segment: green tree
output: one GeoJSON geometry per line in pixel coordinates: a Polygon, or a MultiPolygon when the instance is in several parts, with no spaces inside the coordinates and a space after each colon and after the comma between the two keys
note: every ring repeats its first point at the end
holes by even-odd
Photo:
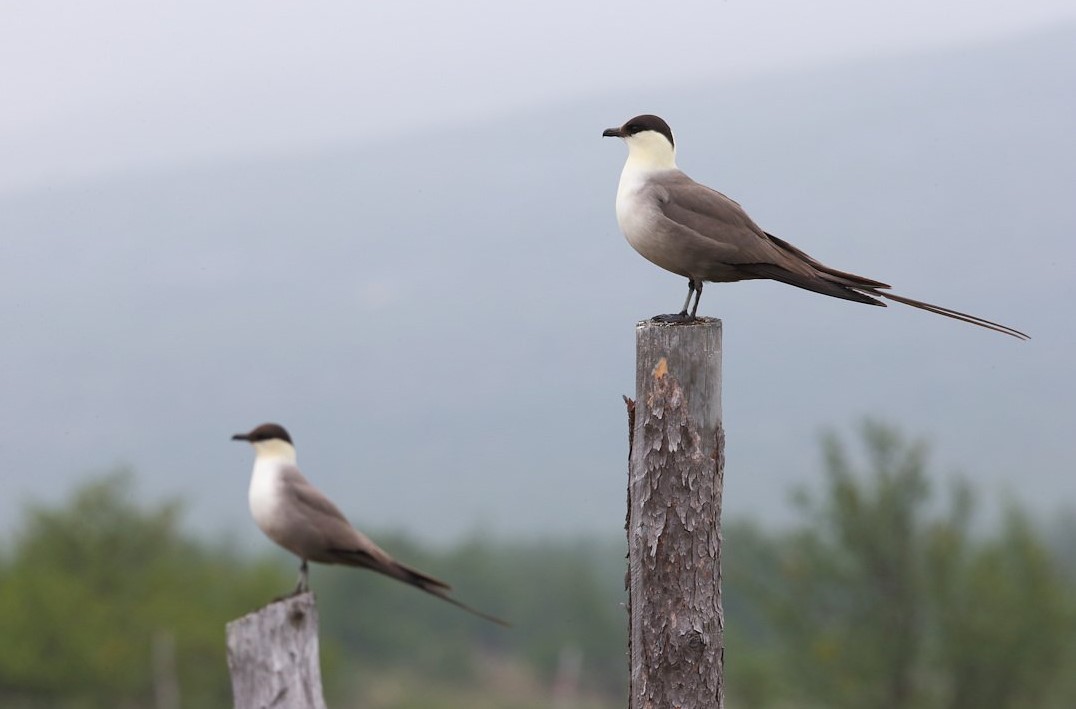
{"type": "Polygon", "coordinates": [[[174,500],[143,512],[130,499],[132,475],[120,472],[79,488],[65,506],[54,509],[35,505],[26,511],[26,521],[0,571],[0,705],[30,707],[137,707],[153,705],[154,646],[174,645],[174,666],[158,666],[158,673],[175,674],[185,706],[231,706],[224,651],[223,622],[264,602],[285,580],[276,566],[244,563],[229,551],[207,548],[182,536],[178,525],[180,508],[174,500]]]}
{"type": "Polygon", "coordinates": [[[944,706],[959,709],[967,707],[1042,707],[1053,694],[1052,690],[1060,676],[1076,626],[1073,622],[1072,585],[1064,583],[1056,563],[1022,511],[1010,503],[998,537],[969,545],[967,532],[942,521],[929,531],[928,554],[930,573],[929,595],[937,626],[937,658],[944,675],[944,706]]]}
{"type": "MultiPolygon", "coordinates": [[[[458,597],[479,608],[502,615],[513,624],[509,629],[498,627],[391,579],[355,569],[315,569],[324,640],[332,640],[352,662],[352,671],[341,677],[326,672],[326,681],[334,695],[349,698],[361,693],[363,706],[373,701],[360,685],[372,683],[369,676],[404,670],[420,675],[423,684],[474,686],[492,665],[519,669],[540,686],[550,687],[564,656],[575,656],[581,664],[581,688],[589,693],[620,695],[626,685],[626,616],[623,606],[624,543],[599,544],[585,541],[484,541],[477,538],[436,555],[397,535],[378,535],[378,540],[396,557],[452,583],[458,597]]],[[[529,707],[533,697],[520,697],[529,707]]],[[[451,706],[470,706],[465,701],[451,706]]],[[[507,693],[499,700],[504,707],[507,693]]]]}
{"type": "Polygon", "coordinates": [[[934,500],[926,471],[927,451],[923,442],[908,442],[890,427],[868,421],[863,428],[864,463],[858,464],[835,435],[825,438],[826,478],[821,493],[799,495],[806,522],[799,530],[776,539],[771,555],[776,568],[756,569],[747,581],[780,649],[780,668],[793,701],[827,707],[942,708],[954,709],[1062,706],[1057,701],[1074,630],[1073,587],[1026,516],[1012,503],[999,530],[992,536],[976,535],[971,528],[975,500],[966,484],[957,483],[944,503],[934,500]]]}

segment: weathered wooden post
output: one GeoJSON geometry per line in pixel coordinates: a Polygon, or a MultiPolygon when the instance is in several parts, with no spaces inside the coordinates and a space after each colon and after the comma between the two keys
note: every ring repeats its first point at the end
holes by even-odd
{"type": "Polygon", "coordinates": [[[313,594],[309,592],[279,600],[226,625],[229,670],[231,675],[235,709],[327,709],[322,694],[319,656],[317,608],[313,594]]]}
{"type": "Polygon", "coordinates": [[[630,435],[627,533],[629,548],[628,560],[630,687],[629,709],[710,709],[723,707],[723,616],[720,586],[720,520],[724,456],[720,395],[721,371],[721,321],[702,318],[689,324],[664,324],[647,321],[637,324],[637,385],[635,402],[628,401],[630,435]]]}

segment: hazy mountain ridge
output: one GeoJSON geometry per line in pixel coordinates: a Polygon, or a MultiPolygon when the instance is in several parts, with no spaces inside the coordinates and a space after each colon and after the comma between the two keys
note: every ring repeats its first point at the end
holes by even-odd
{"type": "Polygon", "coordinates": [[[890,281],[896,290],[1022,327],[1036,338],[1025,346],[904,308],[868,309],[765,283],[707,287],[701,310],[725,319],[728,512],[778,515],[788,482],[810,479],[816,430],[870,411],[936,439],[943,467],[959,461],[990,484],[1009,479],[1037,505],[1076,499],[1076,482],[1050,479],[1073,461],[1070,359],[1076,334],[1063,304],[1074,294],[1072,186],[1076,184],[1075,28],[1021,41],[714,86],[605,97],[380,146],[344,146],[338,152],[162,170],[0,197],[3,369],[2,448],[11,473],[0,520],[9,520],[20,495],[41,494],[117,459],[130,462],[162,489],[186,491],[200,520],[244,528],[247,451],[228,447],[227,435],[271,418],[291,426],[308,472],[360,520],[449,536],[478,523],[509,531],[603,529],[622,524],[625,425],[619,397],[633,386],[632,322],[680,306],[685,284],[635,256],[617,232],[611,206],[624,148],[598,136],[640,110],[663,112],[676,130],[682,168],[743,203],[761,225],[838,267],[890,281]]]}

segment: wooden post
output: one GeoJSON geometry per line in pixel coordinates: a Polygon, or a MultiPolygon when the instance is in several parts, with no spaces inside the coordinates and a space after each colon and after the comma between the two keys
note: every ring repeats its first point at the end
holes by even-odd
{"type": "Polygon", "coordinates": [[[723,617],[720,586],[720,520],[724,456],[724,439],[720,400],[721,364],[721,321],[704,318],[689,324],[661,324],[647,321],[637,324],[637,401],[628,403],[630,435],[627,536],[629,547],[628,559],[630,687],[629,709],[711,709],[723,707],[723,617]]]}
{"type": "Polygon", "coordinates": [[[229,670],[231,675],[235,709],[327,709],[322,694],[319,657],[317,608],[313,594],[309,592],[281,599],[226,625],[229,670]]]}

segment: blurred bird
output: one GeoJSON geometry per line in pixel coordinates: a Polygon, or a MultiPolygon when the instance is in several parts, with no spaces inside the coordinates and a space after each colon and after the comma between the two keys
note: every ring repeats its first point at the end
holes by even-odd
{"type": "Polygon", "coordinates": [[[629,153],[620,178],[616,201],[617,223],[633,248],[656,265],[687,278],[689,291],[680,314],[655,316],[654,320],[672,322],[695,320],[704,282],[729,282],[752,279],[771,279],[830,296],[883,307],[880,297],[1023,339],[1030,337],[1021,331],[982,318],[887,292],[888,284],[827,267],[798,248],[760,229],[737,203],[722,194],[696,182],[676,167],[674,138],[668,124],[656,115],[639,115],[619,127],[606,129],[602,136],[624,138],[629,153]],[[696,297],[689,315],[692,295],[696,297]]]}
{"type": "Polygon", "coordinates": [[[269,538],[301,559],[299,580],[293,595],[308,591],[308,561],[330,564],[339,564],[367,568],[416,587],[480,617],[502,625],[508,625],[505,621],[472,608],[449,596],[450,587],[447,583],[397,562],[364,534],[353,528],[338,508],[303,476],[296,464],[296,452],[289,434],[278,424],[264,423],[248,433],[236,434],[231,439],[250,442],[256,455],[249,490],[249,503],[252,516],[259,527],[269,538]]]}

